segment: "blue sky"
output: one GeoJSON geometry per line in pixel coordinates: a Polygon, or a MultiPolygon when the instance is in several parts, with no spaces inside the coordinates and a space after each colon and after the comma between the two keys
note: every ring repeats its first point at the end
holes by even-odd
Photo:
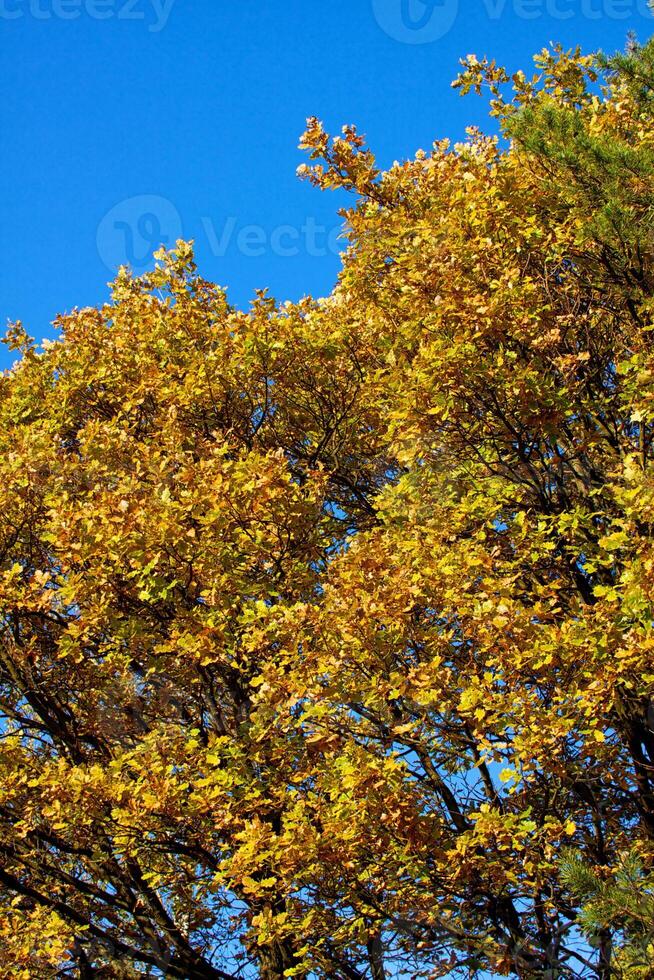
{"type": "Polygon", "coordinates": [[[528,67],[532,53],[552,41],[594,49],[620,49],[630,28],[644,40],[654,29],[644,0],[260,0],[0,0],[0,48],[4,97],[0,111],[1,224],[0,319],[21,319],[36,338],[52,335],[51,320],[57,312],[103,301],[114,265],[130,259],[139,269],[160,239],[194,238],[202,274],[228,287],[231,301],[245,307],[255,288],[267,286],[281,300],[328,293],[338,269],[338,195],[317,192],[294,175],[302,156],[296,145],[307,115],[318,115],[333,132],[351,121],[364,131],[384,166],[443,136],[459,138],[469,123],[486,125],[486,105],[474,97],[463,99],[450,89],[459,57],[469,52],[491,55],[511,68],[528,67]]]}

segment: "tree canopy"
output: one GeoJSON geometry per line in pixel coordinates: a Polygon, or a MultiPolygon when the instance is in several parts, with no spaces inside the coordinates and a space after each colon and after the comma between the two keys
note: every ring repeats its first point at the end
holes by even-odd
{"type": "Polygon", "coordinates": [[[300,174],[319,187],[351,190],[341,274],[328,298],[281,304],[261,292],[248,312],[234,309],[221,289],[199,276],[188,242],[157,254],[153,271],[138,277],[121,268],[107,304],[61,316],[59,339],[38,347],[16,323],[6,337],[20,358],[0,382],[0,976],[10,978],[174,977],[183,980],[516,976],[526,978],[651,977],[654,837],[654,447],[654,43],[612,59],[556,49],[540,53],[531,77],[468,56],[456,86],[489,92],[500,138],[471,130],[461,145],[442,141],[383,172],[353,126],[333,138],[312,118],[301,142],[309,157],[300,174]]]}

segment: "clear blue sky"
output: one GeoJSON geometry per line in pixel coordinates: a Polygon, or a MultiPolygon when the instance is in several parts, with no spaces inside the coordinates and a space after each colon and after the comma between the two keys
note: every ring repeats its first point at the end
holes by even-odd
{"type": "Polygon", "coordinates": [[[460,97],[449,88],[460,56],[469,52],[492,55],[511,68],[529,67],[531,54],[553,40],[608,50],[620,49],[630,28],[644,40],[654,29],[644,0],[258,0],[0,0],[0,49],[3,97],[0,112],[1,230],[0,319],[21,318],[37,339],[52,334],[51,321],[56,312],[103,301],[112,265],[130,259],[138,265],[159,238],[194,237],[202,274],[228,287],[232,302],[246,306],[255,288],[267,286],[279,299],[329,292],[338,266],[336,229],[339,197],[318,192],[294,176],[302,157],[296,146],[307,115],[318,115],[333,132],[349,121],[359,125],[385,166],[444,136],[460,138],[467,123],[485,124],[486,110],[482,100],[460,97]]]}

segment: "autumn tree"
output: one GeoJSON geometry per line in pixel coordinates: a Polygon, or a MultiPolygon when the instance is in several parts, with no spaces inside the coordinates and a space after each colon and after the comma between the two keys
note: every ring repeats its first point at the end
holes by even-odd
{"type": "Polygon", "coordinates": [[[301,142],[310,157],[301,174],[319,187],[351,190],[342,272],[330,297],[280,305],[261,292],[247,313],[231,308],[223,291],[198,275],[188,243],[157,254],[155,270],[139,278],[121,269],[108,304],[59,318],[60,338],[40,348],[15,324],[6,339],[21,356],[0,382],[0,768],[0,977],[172,977],[181,980],[304,977],[356,980],[479,974],[561,978],[651,975],[637,912],[650,905],[654,833],[654,632],[653,323],[654,43],[612,59],[553,49],[540,54],[530,78],[469,56],[457,84],[464,91],[489,89],[500,138],[471,131],[459,146],[442,141],[384,172],[351,126],[333,139],[312,119],[301,142]]]}

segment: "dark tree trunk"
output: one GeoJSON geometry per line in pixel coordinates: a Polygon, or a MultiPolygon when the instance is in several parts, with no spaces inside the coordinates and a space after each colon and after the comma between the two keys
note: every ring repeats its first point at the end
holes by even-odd
{"type": "Polygon", "coordinates": [[[297,964],[295,958],[293,951],[288,943],[280,942],[273,943],[275,944],[259,950],[260,980],[283,980],[285,971],[297,964]]]}

